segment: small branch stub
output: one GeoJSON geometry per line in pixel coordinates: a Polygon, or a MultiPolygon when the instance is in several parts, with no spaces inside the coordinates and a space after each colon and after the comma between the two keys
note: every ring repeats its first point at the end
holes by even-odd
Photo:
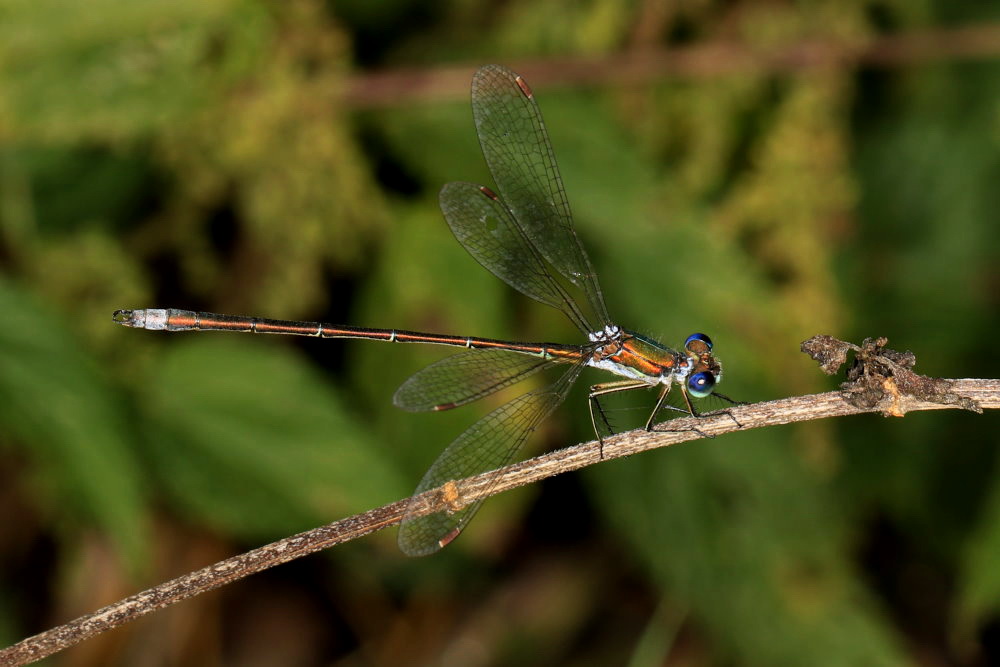
{"type": "Polygon", "coordinates": [[[903,417],[908,410],[908,401],[919,401],[950,405],[982,414],[982,407],[973,399],[961,396],[953,392],[953,383],[949,380],[920,375],[911,370],[917,359],[911,351],[901,352],[886,347],[888,339],[884,337],[866,338],[860,346],[825,335],[817,335],[801,344],[801,350],[817,361],[824,372],[833,376],[847,360],[849,350],[855,352],[854,360],[847,372],[847,381],[841,384],[843,399],[854,406],[863,409],[879,409],[884,416],[903,417]]]}

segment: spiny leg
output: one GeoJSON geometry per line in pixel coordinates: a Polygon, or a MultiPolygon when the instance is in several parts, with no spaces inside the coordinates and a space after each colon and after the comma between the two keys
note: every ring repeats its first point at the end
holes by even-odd
{"type": "MultiPolygon", "coordinates": [[[[685,410],[669,404],[665,404],[665,401],[670,392],[671,384],[665,384],[661,390],[657,402],[646,423],[645,430],[652,431],[655,424],[655,420],[660,411],[664,408],[680,412],[685,413],[685,410]]],[[[697,417],[697,413],[691,412],[691,406],[688,400],[689,413],[697,417]]],[[[685,399],[687,399],[686,391],[685,394],[685,399]]]]}
{"type": "MultiPolygon", "coordinates": [[[[746,405],[749,403],[742,401],[738,401],[720,393],[716,392],[712,392],[712,395],[730,403],[731,405],[736,406],[746,405]]],[[[729,408],[719,411],[731,418],[738,428],[743,428],[743,425],[738,421],[729,408]]]]}
{"type": "MultiPolygon", "coordinates": [[[[665,389],[661,390],[661,394],[656,407],[648,422],[647,430],[653,430],[652,426],[656,415],[661,408],[664,407],[698,418],[703,417],[695,408],[690,399],[688,392],[683,384],[679,385],[687,410],[667,404],[663,405],[665,399],[669,392],[670,386],[667,384],[665,389]]],[[[677,432],[686,431],[693,431],[703,437],[710,439],[716,436],[704,432],[693,426],[687,429],[678,430],[677,432]]],[[[672,431],[667,428],[667,432],[672,431]]]]}
{"type": "Polygon", "coordinates": [[[735,406],[747,405],[749,403],[742,401],[737,400],[729,397],[718,392],[712,391],[711,395],[719,398],[735,406]]]}
{"type": "MultiPolygon", "coordinates": [[[[689,414],[694,417],[704,417],[696,409],[692,403],[688,391],[682,383],[680,386],[683,398],[688,409],[689,414]]],[[[712,413],[715,414],[724,414],[730,417],[739,429],[744,427],[731,412],[728,408],[712,413]]],[[[713,392],[711,396],[717,396],[735,405],[745,405],[745,402],[736,401],[726,396],[713,392]]],[[[710,439],[716,436],[708,434],[695,427],[690,428],[703,437],[710,439]]],[[[684,410],[668,405],[667,407],[683,412],[684,410]]],[[[665,397],[666,391],[661,394],[661,402],[665,397]]]]}
{"type": "Polygon", "coordinates": [[[645,382],[632,380],[618,381],[591,385],[588,401],[592,426],[599,443],[599,458],[603,461],[603,438],[597,426],[597,422],[594,411],[595,405],[607,429],[613,434],[613,429],[609,422],[605,413],[599,402],[598,397],[609,394],[637,389],[648,388],[649,384],[645,382]]]}

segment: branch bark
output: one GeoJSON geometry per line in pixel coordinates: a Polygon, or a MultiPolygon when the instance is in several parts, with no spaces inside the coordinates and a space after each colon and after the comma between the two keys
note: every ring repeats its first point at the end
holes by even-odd
{"type": "MultiPolygon", "coordinates": [[[[698,417],[685,417],[671,420],[653,431],[635,430],[606,439],[602,447],[596,440],[546,454],[504,468],[498,482],[491,472],[449,483],[412,499],[406,499],[305,532],[281,540],[177,578],[29,638],[0,651],[0,665],[21,665],[40,660],[86,639],[186,599],[316,551],[344,543],[401,522],[405,515],[421,515],[456,507],[527,484],[601,462],[683,442],[722,435],[731,432],[824,418],[876,412],[889,416],[900,416],[910,411],[964,408],[961,404],[925,400],[902,394],[889,394],[890,405],[859,406],[855,395],[845,390],[744,405],[698,417]]],[[[979,409],[1000,409],[1000,380],[980,379],[935,380],[947,384],[949,394],[972,401],[979,409]]]]}
{"type": "MultiPolygon", "coordinates": [[[[786,73],[845,67],[868,67],[881,68],[947,60],[993,59],[1000,55],[1000,23],[919,30],[890,35],[879,35],[854,41],[823,39],[813,39],[766,48],[734,41],[716,41],[669,49],[652,49],[593,57],[549,58],[543,61],[515,61],[506,63],[540,87],[551,88],[561,85],[639,85],[670,78],[701,78],[748,72],[786,73]]],[[[467,98],[469,74],[474,67],[467,65],[419,69],[411,68],[361,74],[347,80],[343,92],[344,104],[354,108],[394,107],[424,101],[467,98]]]]}

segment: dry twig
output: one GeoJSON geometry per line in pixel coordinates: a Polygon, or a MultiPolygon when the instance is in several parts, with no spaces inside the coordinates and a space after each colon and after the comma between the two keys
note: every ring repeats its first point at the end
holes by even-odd
{"type": "Polygon", "coordinates": [[[490,473],[455,481],[419,496],[413,506],[409,498],[307,531],[220,562],[129,597],[73,621],[28,638],[0,652],[0,665],[20,665],[39,660],[84,640],[178,602],[308,554],[352,540],[400,522],[408,513],[417,516],[462,506],[476,500],[592,464],[674,444],[744,430],[831,417],[877,412],[887,416],[901,416],[915,410],[960,409],[975,411],[1000,408],[1000,380],[980,379],[947,380],[920,376],[911,370],[915,360],[911,353],[901,353],[885,348],[886,339],[868,339],[860,346],[818,335],[801,346],[831,375],[844,363],[850,350],[856,354],[843,390],[739,406],[702,416],[673,419],[654,431],[635,430],[605,440],[602,448],[597,441],[576,445],[506,467],[497,482],[490,473]]]}

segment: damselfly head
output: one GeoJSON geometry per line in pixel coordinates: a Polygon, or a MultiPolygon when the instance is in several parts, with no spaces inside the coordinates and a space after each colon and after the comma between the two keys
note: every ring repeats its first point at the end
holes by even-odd
{"type": "Polygon", "coordinates": [[[694,333],[685,340],[685,350],[693,366],[686,380],[686,388],[691,395],[700,398],[710,395],[716,385],[721,379],[722,372],[721,365],[712,354],[713,345],[711,339],[703,333],[694,333]]]}

